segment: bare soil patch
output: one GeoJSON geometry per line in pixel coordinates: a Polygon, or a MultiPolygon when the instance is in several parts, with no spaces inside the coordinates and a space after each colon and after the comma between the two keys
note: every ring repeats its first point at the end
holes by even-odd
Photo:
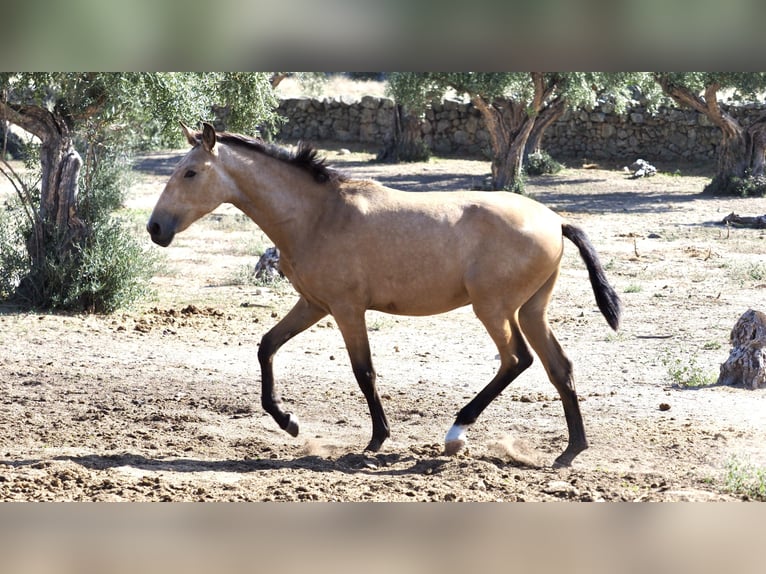
{"type": "MultiPolygon", "coordinates": [[[[595,305],[586,272],[573,246],[567,245],[563,271],[550,311],[551,322],[574,365],[590,447],[567,469],[551,469],[551,462],[566,446],[566,426],[557,394],[537,362],[486,410],[469,434],[470,448],[455,457],[442,456],[442,440],[457,411],[492,377],[498,364],[492,343],[468,308],[435,317],[411,318],[369,313],[368,324],[380,391],[392,428],[392,437],[375,457],[361,454],[370,433],[369,416],[350,369],[340,334],[329,319],[288,343],[275,358],[277,383],[288,406],[301,420],[301,435],[295,439],[280,430],[260,408],[257,349],[260,338],[296,301],[290,286],[260,287],[241,281],[269,243],[256,226],[227,205],[181,234],[167,251],[165,269],[155,280],[156,296],[135,309],[108,316],[21,314],[6,308],[0,316],[0,500],[290,500],[355,501],[724,500],[741,498],[726,489],[725,475],[733,457],[766,466],[766,404],[763,392],[721,386],[686,387],[688,374],[714,379],[728,355],[729,330],[748,307],[763,308],[766,279],[763,230],[727,228],[717,224],[728,214],[766,214],[766,199],[702,198],[706,175],[659,175],[645,180],[629,180],[621,170],[576,164],[557,175],[529,179],[529,193],[587,229],[626,307],[622,331],[612,334],[595,305]]],[[[436,159],[424,164],[383,165],[368,163],[374,154],[359,150],[344,156],[328,143],[327,159],[356,176],[377,178],[392,186],[414,190],[476,188],[489,173],[484,160],[436,159]]],[[[181,151],[140,157],[128,209],[139,231],[181,151]]]]}

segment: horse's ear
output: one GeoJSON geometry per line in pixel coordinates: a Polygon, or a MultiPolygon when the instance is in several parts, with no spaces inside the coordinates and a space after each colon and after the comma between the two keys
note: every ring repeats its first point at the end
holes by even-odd
{"type": "Polygon", "coordinates": [[[198,145],[199,141],[197,140],[196,136],[193,131],[181,121],[179,121],[182,131],[190,145],[194,146],[198,145]]]}
{"type": "Polygon", "coordinates": [[[208,151],[212,151],[216,143],[216,135],[215,128],[208,122],[203,123],[203,128],[202,141],[204,146],[208,151]]]}

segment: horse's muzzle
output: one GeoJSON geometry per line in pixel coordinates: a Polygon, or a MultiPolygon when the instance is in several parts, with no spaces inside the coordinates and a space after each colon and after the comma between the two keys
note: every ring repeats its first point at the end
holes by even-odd
{"type": "Polygon", "coordinates": [[[165,230],[158,222],[150,220],[147,225],[146,229],[150,235],[153,242],[163,247],[167,247],[172,241],[175,235],[172,229],[165,230]]]}

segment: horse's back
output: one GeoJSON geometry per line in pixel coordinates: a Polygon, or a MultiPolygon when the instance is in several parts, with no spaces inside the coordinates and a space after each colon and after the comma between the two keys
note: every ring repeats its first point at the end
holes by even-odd
{"type": "Polygon", "coordinates": [[[497,218],[509,226],[521,229],[537,227],[539,229],[552,229],[556,235],[560,236],[561,217],[546,206],[530,198],[515,193],[482,191],[428,192],[405,191],[387,187],[372,181],[351,181],[348,186],[346,196],[348,202],[361,209],[365,216],[392,214],[401,219],[409,217],[420,218],[424,223],[429,219],[450,223],[483,217],[489,219],[497,218]]]}
{"type": "Polygon", "coordinates": [[[436,294],[443,288],[455,294],[464,293],[466,278],[482,276],[485,280],[507,285],[515,277],[530,277],[533,283],[540,283],[549,277],[558,266],[563,248],[560,216],[540,203],[521,195],[502,192],[461,191],[457,192],[408,192],[377,185],[366,184],[347,196],[347,213],[339,222],[333,244],[347,247],[348,259],[355,261],[356,268],[365,268],[367,277],[378,287],[395,283],[411,291],[436,294]]]}

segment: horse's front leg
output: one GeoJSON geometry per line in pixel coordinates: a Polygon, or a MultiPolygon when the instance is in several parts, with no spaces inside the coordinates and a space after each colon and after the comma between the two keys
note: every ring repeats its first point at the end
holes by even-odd
{"type": "Polygon", "coordinates": [[[258,359],[260,364],[262,377],[262,391],[261,400],[263,409],[270,414],[281,428],[293,436],[297,436],[299,431],[299,424],[296,416],[282,410],[280,397],[274,388],[273,367],[273,358],[280,347],[292,338],[310,327],[327,315],[326,311],[310,303],[301,297],[289,313],[270,330],[262,338],[258,352],[258,359]]]}
{"type": "Polygon", "coordinates": [[[376,375],[372,362],[366,325],[363,308],[357,308],[349,306],[344,306],[340,309],[333,307],[332,312],[342,334],[349,356],[355,377],[368,405],[372,421],[372,437],[365,450],[375,452],[379,450],[383,443],[390,435],[390,429],[376,387],[376,375]]]}

